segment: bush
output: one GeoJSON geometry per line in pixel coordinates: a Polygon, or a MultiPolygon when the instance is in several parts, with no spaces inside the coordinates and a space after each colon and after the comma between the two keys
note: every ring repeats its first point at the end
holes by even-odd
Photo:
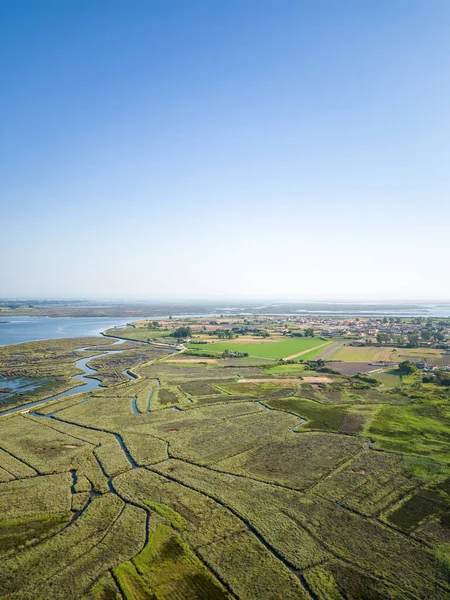
{"type": "Polygon", "coordinates": [[[172,334],[173,337],[178,338],[186,338],[191,337],[192,333],[192,329],[189,327],[182,326],[174,330],[172,334]]]}
{"type": "Polygon", "coordinates": [[[439,370],[438,370],[436,371],[435,372],[435,380],[436,378],[438,384],[441,385],[446,386],[450,386],[450,372],[443,371],[439,370]]]}
{"type": "Polygon", "coordinates": [[[377,386],[381,383],[378,380],[372,377],[361,374],[356,374],[358,375],[353,376],[352,380],[353,379],[369,384],[372,386],[377,386]]]}
{"type": "Polygon", "coordinates": [[[238,358],[247,357],[249,356],[248,352],[230,351],[226,349],[222,354],[221,357],[224,358],[238,358]]]}
{"type": "Polygon", "coordinates": [[[183,353],[184,355],[201,357],[210,358],[217,358],[217,354],[216,354],[209,352],[192,350],[188,350],[183,353]]]}
{"type": "Polygon", "coordinates": [[[414,373],[417,371],[417,367],[411,362],[407,360],[406,360],[399,363],[398,370],[399,371],[401,375],[409,375],[414,373]]]}

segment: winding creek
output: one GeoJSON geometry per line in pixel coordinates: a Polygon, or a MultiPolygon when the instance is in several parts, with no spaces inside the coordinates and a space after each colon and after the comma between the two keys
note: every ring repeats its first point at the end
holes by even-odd
{"type": "MultiPolygon", "coordinates": [[[[123,352],[123,350],[107,350],[95,355],[83,358],[76,361],[75,366],[85,372],[71,377],[81,383],[75,387],[50,397],[18,406],[0,413],[0,417],[10,415],[19,412],[23,412],[45,403],[77,394],[81,392],[90,392],[102,388],[100,381],[87,375],[95,375],[98,371],[90,367],[86,363],[94,359],[109,355],[123,352]]],[[[137,377],[126,368],[122,373],[132,379],[137,377]]],[[[119,340],[110,346],[117,346],[124,343],[127,340],[119,340]]],[[[90,351],[88,346],[83,348],[78,348],[77,351],[90,351]]],[[[88,401],[87,397],[84,401],[88,401]]]]}

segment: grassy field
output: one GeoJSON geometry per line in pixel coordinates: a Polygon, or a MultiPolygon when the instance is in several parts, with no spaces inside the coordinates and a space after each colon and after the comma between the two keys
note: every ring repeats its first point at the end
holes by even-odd
{"type": "Polygon", "coordinates": [[[369,346],[356,346],[342,345],[330,358],[330,360],[354,362],[399,362],[405,360],[417,361],[426,360],[433,364],[439,362],[443,354],[442,350],[427,348],[400,348],[369,346]]]}
{"type": "MultiPolygon", "coordinates": [[[[93,361],[105,387],[45,404],[29,413],[0,418],[0,598],[91,600],[222,600],[337,599],[446,600],[450,595],[450,390],[412,376],[401,379],[388,369],[371,379],[321,371],[318,364],[280,363],[273,360],[305,351],[298,359],[314,357],[323,341],[317,338],[292,338],[258,343],[224,342],[205,345],[219,354],[225,348],[259,353],[266,361],[223,359],[202,363],[161,361],[169,353],[144,344],[127,344],[123,353],[93,361]],[[136,379],[121,376],[131,367],[136,379]]],[[[79,341],[23,344],[20,352],[0,348],[0,364],[7,372],[72,373],[79,341]]],[[[345,347],[344,352],[372,351],[381,349],[345,347]]]]}
{"type": "Polygon", "coordinates": [[[381,384],[387,388],[394,388],[398,386],[403,382],[397,368],[387,369],[382,371],[378,373],[373,373],[371,376],[378,380],[381,384]]]}
{"type": "Polygon", "coordinates": [[[200,344],[187,344],[188,348],[194,349],[207,352],[220,353],[226,350],[232,351],[245,352],[250,356],[266,358],[279,359],[288,357],[304,351],[312,350],[317,347],[326,343],[321,338],[290,338],[286,340],[276,341],[265,339],[257,343],[243,343],[240,341],[232,340],[224,342],[218,342],[199,345],[200,344]]]}
{"type": "Polygon", "coordinates": [[[118,329],[112,329],[107,331],[106,334],[116,337],[144,342],[151,340],[159,341],[163,342],[176,343],[176,340],[170,336],[170,331],[155,329],[128,327],[126,328],[118,329]],[[170,338],[167,340],[163,339],[165,338],[170,338]]]}

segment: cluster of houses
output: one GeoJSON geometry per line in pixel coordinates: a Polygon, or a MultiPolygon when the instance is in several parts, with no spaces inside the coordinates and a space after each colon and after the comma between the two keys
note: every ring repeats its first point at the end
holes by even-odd
{"type": "MultiPolygon", "coordinates": [[[[425,323],[418,323],[403,321],[399,319],[387,321],[380,319],[371,318],[329,319],[321,317],[312,317],[305,320],[308,324],[316,327],[321,336],[333,338],[334,337],[352,336],[360,338],[361,340],[376,339],[377,335],[381,333],[387,334],[393,339],[397,336],[402,336],[406,337],[412,334],[419,334],[425,327],[425,323]]],[[[439,325],[440,332],[450,344],[450,324],[439,325]]]]}
{"type": "Polygon", "coordinates": [[[431,366],[425,361],[419,361],[421,362],[416,362],[414,363],[417,368],[425,372],[433,372],[439,370],[439,371],[443,371],[450,372],[450,366],[431,366]]]}

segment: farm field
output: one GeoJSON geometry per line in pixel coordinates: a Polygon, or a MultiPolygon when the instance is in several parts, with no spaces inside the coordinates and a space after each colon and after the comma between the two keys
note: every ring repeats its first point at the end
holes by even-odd
{"type": "MultiPolygon", "coordinates": [[[[333,373],[317,362],[285,363],[270,360],[255,365],[239,359],[202,360],[146,344],[125,343],[123,352],[91,360],[103,387],[45,403],[22,415],[18,402],[18,412],[0,418],[0,599],[53,600],[232,600],[374,600],[380,598],[395,600],[446,600],[450,595],[450,388],[411,377],[400,380],[395,371],[378,374],[379,379],[333,373]],[[399,380],[396,386],[389,385],[388,376],[399,380]],[[134,377],[122,376],[129,369],[134,377]]],[[[37,376],[63,372],[69,381],[79,355],[80,339],[27,344],[1,349],[1,369],[37,376]]],[[[246,346],[271,354],[272,359],[312,350],[324,341],[317,338],[295,338],[276,342],[234,345],[240,349],[246,346]]],[[[232,349],[233,340],[210,345],[232,349]]],[[[88,351],[93,358],[99,350],[88,351]]]]}
{"type": "Polygon", "coordinates": [[[175,343],[175,339],[169,337],[170,331],[142,328],[128,327],[120,329],[119,328],[108,330],[105,334],[121,338],[145,342],[150,339],[158,341],[175,343]],[[168,340],[164,339],[168,337],[170,338],[168,340]]]}
{"type": "Polygon", "coordinates": [[[442,350],[427,348],[400,348],[369,346],[355,346],[343,345],[328,359],[333,361],[364,362],[392,362],[396,363],[401,361],[408,360],[414,361],[427,360],[431,364],[435,361],[437,365],[443,354],[442,350]]]}
{"type": "MultiPolygon", "coordinates": [[[[258,342],[249,343],[241,340],[231,340],[224,342],[214,342],[200,345],[198,344],[188,344],[187,348],[208,352],[220,353],[226,350],[248,353],[252,357],[258,357],[276,359],[287,358],[304,352],[310,356],[319,346],[323,347],[328,343],[323,340],[318,338],[292,338],[287,340],[277,341],[273,341],[269,339],[265,339],[258,342]]],[[[321,351],[317,349],[317,354],[321,351]]]]}

